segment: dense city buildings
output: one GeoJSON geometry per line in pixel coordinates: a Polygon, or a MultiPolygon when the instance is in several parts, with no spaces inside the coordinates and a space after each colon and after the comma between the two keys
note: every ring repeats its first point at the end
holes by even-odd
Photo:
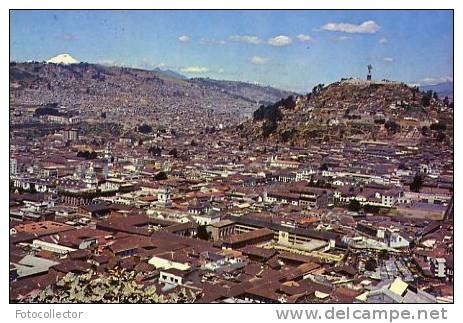
{"type": "MultiPolygon", "coordinates": [[[[273,105],[254,105],[254,116],[230,122],[228,114],[209,113],[208,105],[223,106],[210,89],[189,116],[179,114],[182,95],[176,95],[163,105],[171,112],[151,117],[152,110],[136,105],[131,108],[120,105],[118,96],[114,94],[89,96],[92,91],[111,91],[111,86],[106,80],[108,71],[92,65],[11,64],[10,144],[10,300],[14,302],[90,302],[104,300],[104,295],[69,294],[63,287],[72,282],[84,286],[98,277],[110,278],[122,271],[139,289],[136,300],[142,302],[170,302],[273,303],[277,302],[310,303],[422,303],[453,302],[453,108],[434,98],[424,107],[422,102],[427,94],[401,83],[349,80],[317,88],[307,95],[294,95],[273,105]],[[55,87],[70,80],[58,73],[92,73],[90,84],[83,75],[72,80],[72,90],[56,91],[55,87]],[[274,129],[263,135],[258,128],[275,122],[274,129]],[[30,81],[30,68],[41,75],[41,81],[30,81]],[[293,135],[285,137],[289,128],[293,135]]],[[[141,74],[145,83],[151,74],[145,71],[115,69],[119,76],[141,74]]],[[[120,295],[119,301],[130,301],[130,295],[120,295]]],[[[193,97],[182,103],[187,107],[193,97]]],[[[135,83],[138,93],[145,92],[135,83]]],[[[161,82],[156,75],[152,82],[161,82]]]]}
{"type": "MultiPolygon", "coordinates": [[[[299,27],[292,21],[310,13],[260,15],[258,22],[275,34],[272,38],[228,31],[220,39],[168,34],[170,23],[185,26],[183,19],[200,19],[175,12],[152,12],[149,21],[140,13],[118,12],[121,26],[113,35],[100,37],[102,43],[111,37],[110,55],[135,52],[134,40],[147,45],[157,43],[153,52],[161,56],[164,49],[175,64],[137,66],[112,62],[85,63],[65,53],[44,61],[24,60],[18,44],[34,43],[23,30],[35,34],[25,15],[13,25],[19,40],[12,42],[15,52],[9,66],[9,298],[11,303],[300,303],[323,304],[342,303],[454,303],[454,112],[453,93],[411,82],[404,74],[425,75],[418,62],[407,67],[391,67],[394,58],[377,56],[387,51],[384,29],[393,28],[366,18],[361,24],[327,22],[325,12],[310,29],[318,36],[281,34],[273,26],[299,27]],[[317,84],[310,89],[289,91],[242,80],[255,74],[287,89],[297,89],[295,83],[317,84]],[[334,49],[352,39],[359,42],[344,51],[334,49]],[[189,63],[189,56],[208,63],[207,67],[189,63]],[[382,70],[381,75],[396,75],[399,81],[376,76],[382,70]],[[138,18],[146,24],[146,32],[140,30],[138,18]],[[353,72],[361,69],[362,77],[353,72]]],[[[99,15],[108,15],[103,26],[110,26],[110,12],[99,12],[84,19],[92,33],[78,43],[82,53],[104,45],[96,43],[102,22],[89,27],[99,15]]],[[[423,58],[437,50],[439,60],[450,50],[438,44],[451,38],[427,35],[423,58]]],[[[80,15],[79,11],[51,16],[52,26],[80,15]]],[[[243,27],[252,11],[233,13],[237,30],[243,27]]],[[[408,39],[401,54],[406,62],[412,51],[408,39]]],[[[405,23],[411,19],[396,19],[392,11],[390,20],[405,23]]],[[[433,63],[446,70],[437,58],[433,63]]],[[[57,44],[64,37],[53,35],[57,44]]],[[[77,40],[67,34],[67,43],[77,40]]],[[[198,31],[205,21],[197,21],[198,31]]]]}

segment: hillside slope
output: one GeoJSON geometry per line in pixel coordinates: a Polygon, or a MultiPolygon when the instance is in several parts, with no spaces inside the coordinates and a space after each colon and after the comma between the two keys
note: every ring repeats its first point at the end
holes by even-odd
{"type": "Polygon", "coordinates": [[[175,117],[185,114],[195,114],[198,110],[202,114],[226,115],[229,121],[241,120],[245,115],[250,115],[260,102],[272,102],[290,94],[286,91],[239,82],[217,81],[201,79],[183,79],[158,71],[151,71],[121,67],[110,67],[85,63],[64,65],[60,64],[34,63],[10,63],[10,103],[17,106],[38,106],[52,103],[88,114],[104,111],[117,112],[126,116],[132,115],[149,117],[155,112],[158,117],[168,122],[172,121],[169,114],[175,117]]]}
{"type": "Polygon", "coordinates": [[[239,129],[243,135],[253,139],[276,143],[285,143],[298,146],[304,146],[312,143],[337,142],[344,140],[371,140],[418,141],[426,139],[434,139],[440,141],[450,140],[453,135],[453,110],[440,100],[433,99],[429,94],[420,92],[415,88],[396,82],[370,82],[348,79],[325,86],[319,85],[308,95],[288,98],[267,106],[262,106],[254,112],[252,119],[240,124],[239,129]]]}

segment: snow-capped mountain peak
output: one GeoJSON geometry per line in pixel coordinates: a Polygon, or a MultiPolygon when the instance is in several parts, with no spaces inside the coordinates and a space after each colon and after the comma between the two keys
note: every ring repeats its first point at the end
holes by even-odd
{"type": "Polygon", "coordinates": [[[69,54],[63,53],[65,54],[60,54],[51,58],[48,61],[47,59],[47,63],[60,64],[68,65],[71,64],[76,64],[80,62],[75,59],[69,54]]]}

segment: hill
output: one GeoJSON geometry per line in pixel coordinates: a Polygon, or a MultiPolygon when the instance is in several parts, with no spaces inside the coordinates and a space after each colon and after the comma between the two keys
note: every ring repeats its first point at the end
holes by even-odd
{"type": "Polygon", "coordinates": [[[87,63],[67,64],[52,64],[33,62],[29,63],[10,63],[10,103],[14,106],[41,106],[54,103],[76,113],[94,118],[103,112],[108,112],[108,117],[115,121],[130,123],[142,121],[170,124],[183,116],[192,118],[190,122],[195,121],[207,123],[225,123],[238,122],[251,113],[261,102],[273,102],[292,93],[268,87],[263,87],[241,82],[217,81],[207,79],[186,79],[179,75],[161,70],[151,71],[122,67],[111,67],[87,63]]]}
{"type": "Polygon", "coordinates": [[[453,89],[454,85],[453,82],[442,82],[444,83],[439,83],[434,85],[420,86],[420,90],[424,91],[428,91],[430,90],[437,93],[440,98],[445,98],[446,96],[451,100],[449,101],[453,101],[453,89]]]}
{"type": "Polygon", "coordinates": [[[188,79],[187,77],[181,74],[169,69],[165,69],[165,70],[158,67],[152,70],[154,72],[178,79],[184,80],[188,79]]]}
{"type": "Polygon", "coordinates": [[[424,93],[415,88],[399,82],[370,82],[351,79],[345,79],[326,86],[321,84],[315,87],[312,92],[307,95],[287,98],[270,105],[259,107],[253,114],[253,118],[239,125],[238,129],[242,135],[253,139],[276,143],[285,143],[297,146],[305,146],[314,143],[324,143],[346,141],[371,140],[398,141],[412,141],[417,142],[421,140],[432,139],[443,141],[452,137],[453,113],[453,106],[448,107],[439,99],[434,99],[431,93],[424,93]],[[437,124],[444,125],[445,129],[440,128],[437,124]]]}
{"type": "Polygon", "coordinates": [[[269,104],[275,101],[274,98],[278,97],[278,99],[292,95],[298,94],[294,92],[284,91],[268,86],[264,86],[237,81],[222,80],[218,80],[207,78],[194,78],[190,80],[195,83],[210,89],[221,92],[239,99],[246,100],[250,100],[259,104],[269,104]]]}

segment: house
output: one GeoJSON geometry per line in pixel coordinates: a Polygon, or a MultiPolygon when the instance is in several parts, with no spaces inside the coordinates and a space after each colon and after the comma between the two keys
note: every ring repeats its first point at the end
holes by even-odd
{"type": "Polygon", "coordinates": [[[184,285],[185,281],[187,277],[191,272],[189,271],[180,270],[175,268],[168,268],[170,269],[165,269],[160,271],[159,276],[159,282],[163,284],[176,285],[174,286],[180,285],[184,285]]]}
{"type": "Polygon", "coordinates": [[[220,221],[214,222],[208,225],[207,230],[210,233],[213,240],[216,241],[234,234],[235,232],[234,226],[234,222],[230,220],[224,220],[220,221]]]}
{"type": "Polygon", "coordinates": [[[408,248],[410,244],[410,242],[406,239],[399,233],[398,229],[391,229],[387,228],[385,232],[384,241],[387,245],[388,247],[393,248],[408,248]]]}
{"type": "Polygon", "coordinates": [[[154,256],[147,262],[152,265],[157,269],[161,269],[165,270],[170,269],[175,269],[183,271],[190,270],[191,266],[186,258],[182,254],[171,252],[167,252],[154,256]]]}
{"type": "Polygon", "coordinates": [[[224,238],[222,244],[222,248],[236,249],[244,247],[247,245],[252,245],[272,241],[274,234],[273,230],[267,228],[263,228],[243,233],[229,236],[224,238]]]}
{"type": "Polygon", "coordinates": [[[25,277],[34,276],[44,274],[46,274],[51,267],[59,264],[58,262],[43,258],[30,255],[26,255],[16,263],[13,263],[16,269],[16,274],[18,279],[21,279],[25,277]]]}
{"type": "Polygon", "coordinates": [[[406,283],[399,278],[397,278],[391,282],[389,281],[381,282],[365,295],[362,294],[363,300],[359,297],[356,299],[366,303],[436,303],[436,298],[432,295],[414,287],[406,283]]]}

